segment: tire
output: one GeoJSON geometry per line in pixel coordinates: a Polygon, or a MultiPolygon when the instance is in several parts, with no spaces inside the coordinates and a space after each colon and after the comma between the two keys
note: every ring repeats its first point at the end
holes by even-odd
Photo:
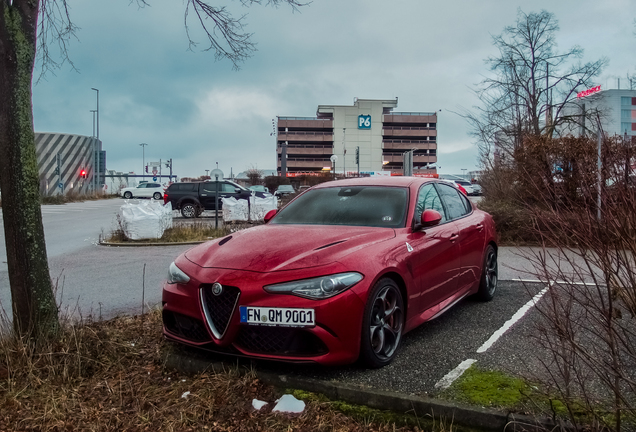
{"type": "Polygon", "coordinates": [[[496,293],[498,278],[498,274],[497,253],[495,249],[492,245],[488,245],[485,252],[481,278],[479,289],[476,296],[478,300],[485,301],[489,301],[493,299],[496,293]]]}
{"type": "Polygon", "coordinates": [[[153,195],[153,198],[156,200],[160,200],[162,197],[161,193],[157,192],[156,191],[153,195]]]}
{"type": "Polygon", "coordinates": [[[128,191],[124,193],[123,197],[126,199],[131,199],[133,196],[131,192],[129,191],[128,191]]]}
{"type": "Polygon", "coordinates": [[[181,206],[181,213],[184,218],[192,218],[197,217],[200,213],[198,210],[198,206],[195,206],[197,205],[190,203],[188,203],[181,206]]]}
{"type": "Polygon", "coordinates": [[[376,283],[369,296],[365,308],[362,326],[360,354],[360,359],[363,363],[372,368],[382,367],[390,363],[394,358],[401,341],[405,315],[403,298],[400,289],[392,279],[384,278],[376,283]]]}

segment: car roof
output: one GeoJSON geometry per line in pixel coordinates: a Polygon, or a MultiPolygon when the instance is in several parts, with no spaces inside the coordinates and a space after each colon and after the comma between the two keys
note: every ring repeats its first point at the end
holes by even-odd
{"type": "Polygon", "coordinates": [[[408,187],[414,184],[421,184],[430,181],[434,181],[436,179],[420,177],[398,176],[380,176],[376,177],[371,177],[351,178],[340,180],[331,181],[314,186],[314,188],[332,187],[365,186],[383,186],[408,187]]]}

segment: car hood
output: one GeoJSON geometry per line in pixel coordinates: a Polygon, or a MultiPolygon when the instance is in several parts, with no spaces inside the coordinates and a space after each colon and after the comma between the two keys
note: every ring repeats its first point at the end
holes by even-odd
{"type": "Polygon", "coordinates": [[[211,268],[237,269],[258,272],[293,270],[330,264],[353,252],[395,237],[395,230],[388,228],[354,227],[348,226],[282,225],[265,225],[237,232],[218,240],[205,243],[184,253],[188,260],[202,267],[211,268]]]}

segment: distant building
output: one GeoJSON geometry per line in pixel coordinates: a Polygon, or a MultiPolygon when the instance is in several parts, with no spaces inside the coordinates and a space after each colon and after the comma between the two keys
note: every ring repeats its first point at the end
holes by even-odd
{"type": "Polygon", "coordinates": [[[394,112],[398,102],[397,98],[390,100],[372,100],[355,98],[353,106],[319,105],[316,117],[299,117],[279,116],[277,122],[277,173],[285,172],[288,176],[309,175],[329,171],[339,174],[354,175],[372,172],[387,175],[404,175],[404,153],[413,150],[413,162],[414,174],[436,174],[436,168],[430,166],[437,162],[437,112],[394,112]]]}
{"type": "Polygon", "coordinates": [[[101,142],[92,137],[71,134],[49,133],[35,133],[35,140],[40,182],[40,194],[47,196],[56,195],[72,191],[78,193],[87,193],[93,190],[91,183],[93,176],[97,152],[100,152],[101,177],[98,187],[100,191],[104,181],[104,176],[106,164],[106,152],[101,150],[101,142]],[[58,174],[58,165],[60,169],[58,174]]]}
{"type": "MultiPolygon", "coordinates": [[[[601,125],[604,133],[609,136],[618,135],[632,137],[636,137],[636,90],[615,89],[601,90],[600,86],[579,94],[583,97],[579,97],[573,107],[569,107],[569,113],[580,113],[584,111],[589,113],[593,109],[598,109],[601,113],[601,125]]],[[[587,125],[581,125],[575,128],[571,126],[568,131],[574,135],[580,135],[585,127],[590,128],[594,128],[594,126],[588,123],[587,125]]]]}

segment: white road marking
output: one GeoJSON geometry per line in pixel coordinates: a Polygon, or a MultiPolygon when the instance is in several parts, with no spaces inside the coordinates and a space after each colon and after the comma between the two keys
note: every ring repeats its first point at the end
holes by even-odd
{"type": "Polygon", "coordinates": [[[434,387],[442,390],[447,388],[469,368],[477,360],[471,359],[467,359],[460,363],[458,366],[443,377],[436,383],[434,387]]]}
{"type": "Polygon", "coordinates": [[[548,290],[549,286],[541,291],[537,294],[529,301],[523,306],[507,321],[494,333],[491,336],[477,351],[477,353],[482,353],[489,349],[498,339],[518,321],[535,305],[548,290]]]}

